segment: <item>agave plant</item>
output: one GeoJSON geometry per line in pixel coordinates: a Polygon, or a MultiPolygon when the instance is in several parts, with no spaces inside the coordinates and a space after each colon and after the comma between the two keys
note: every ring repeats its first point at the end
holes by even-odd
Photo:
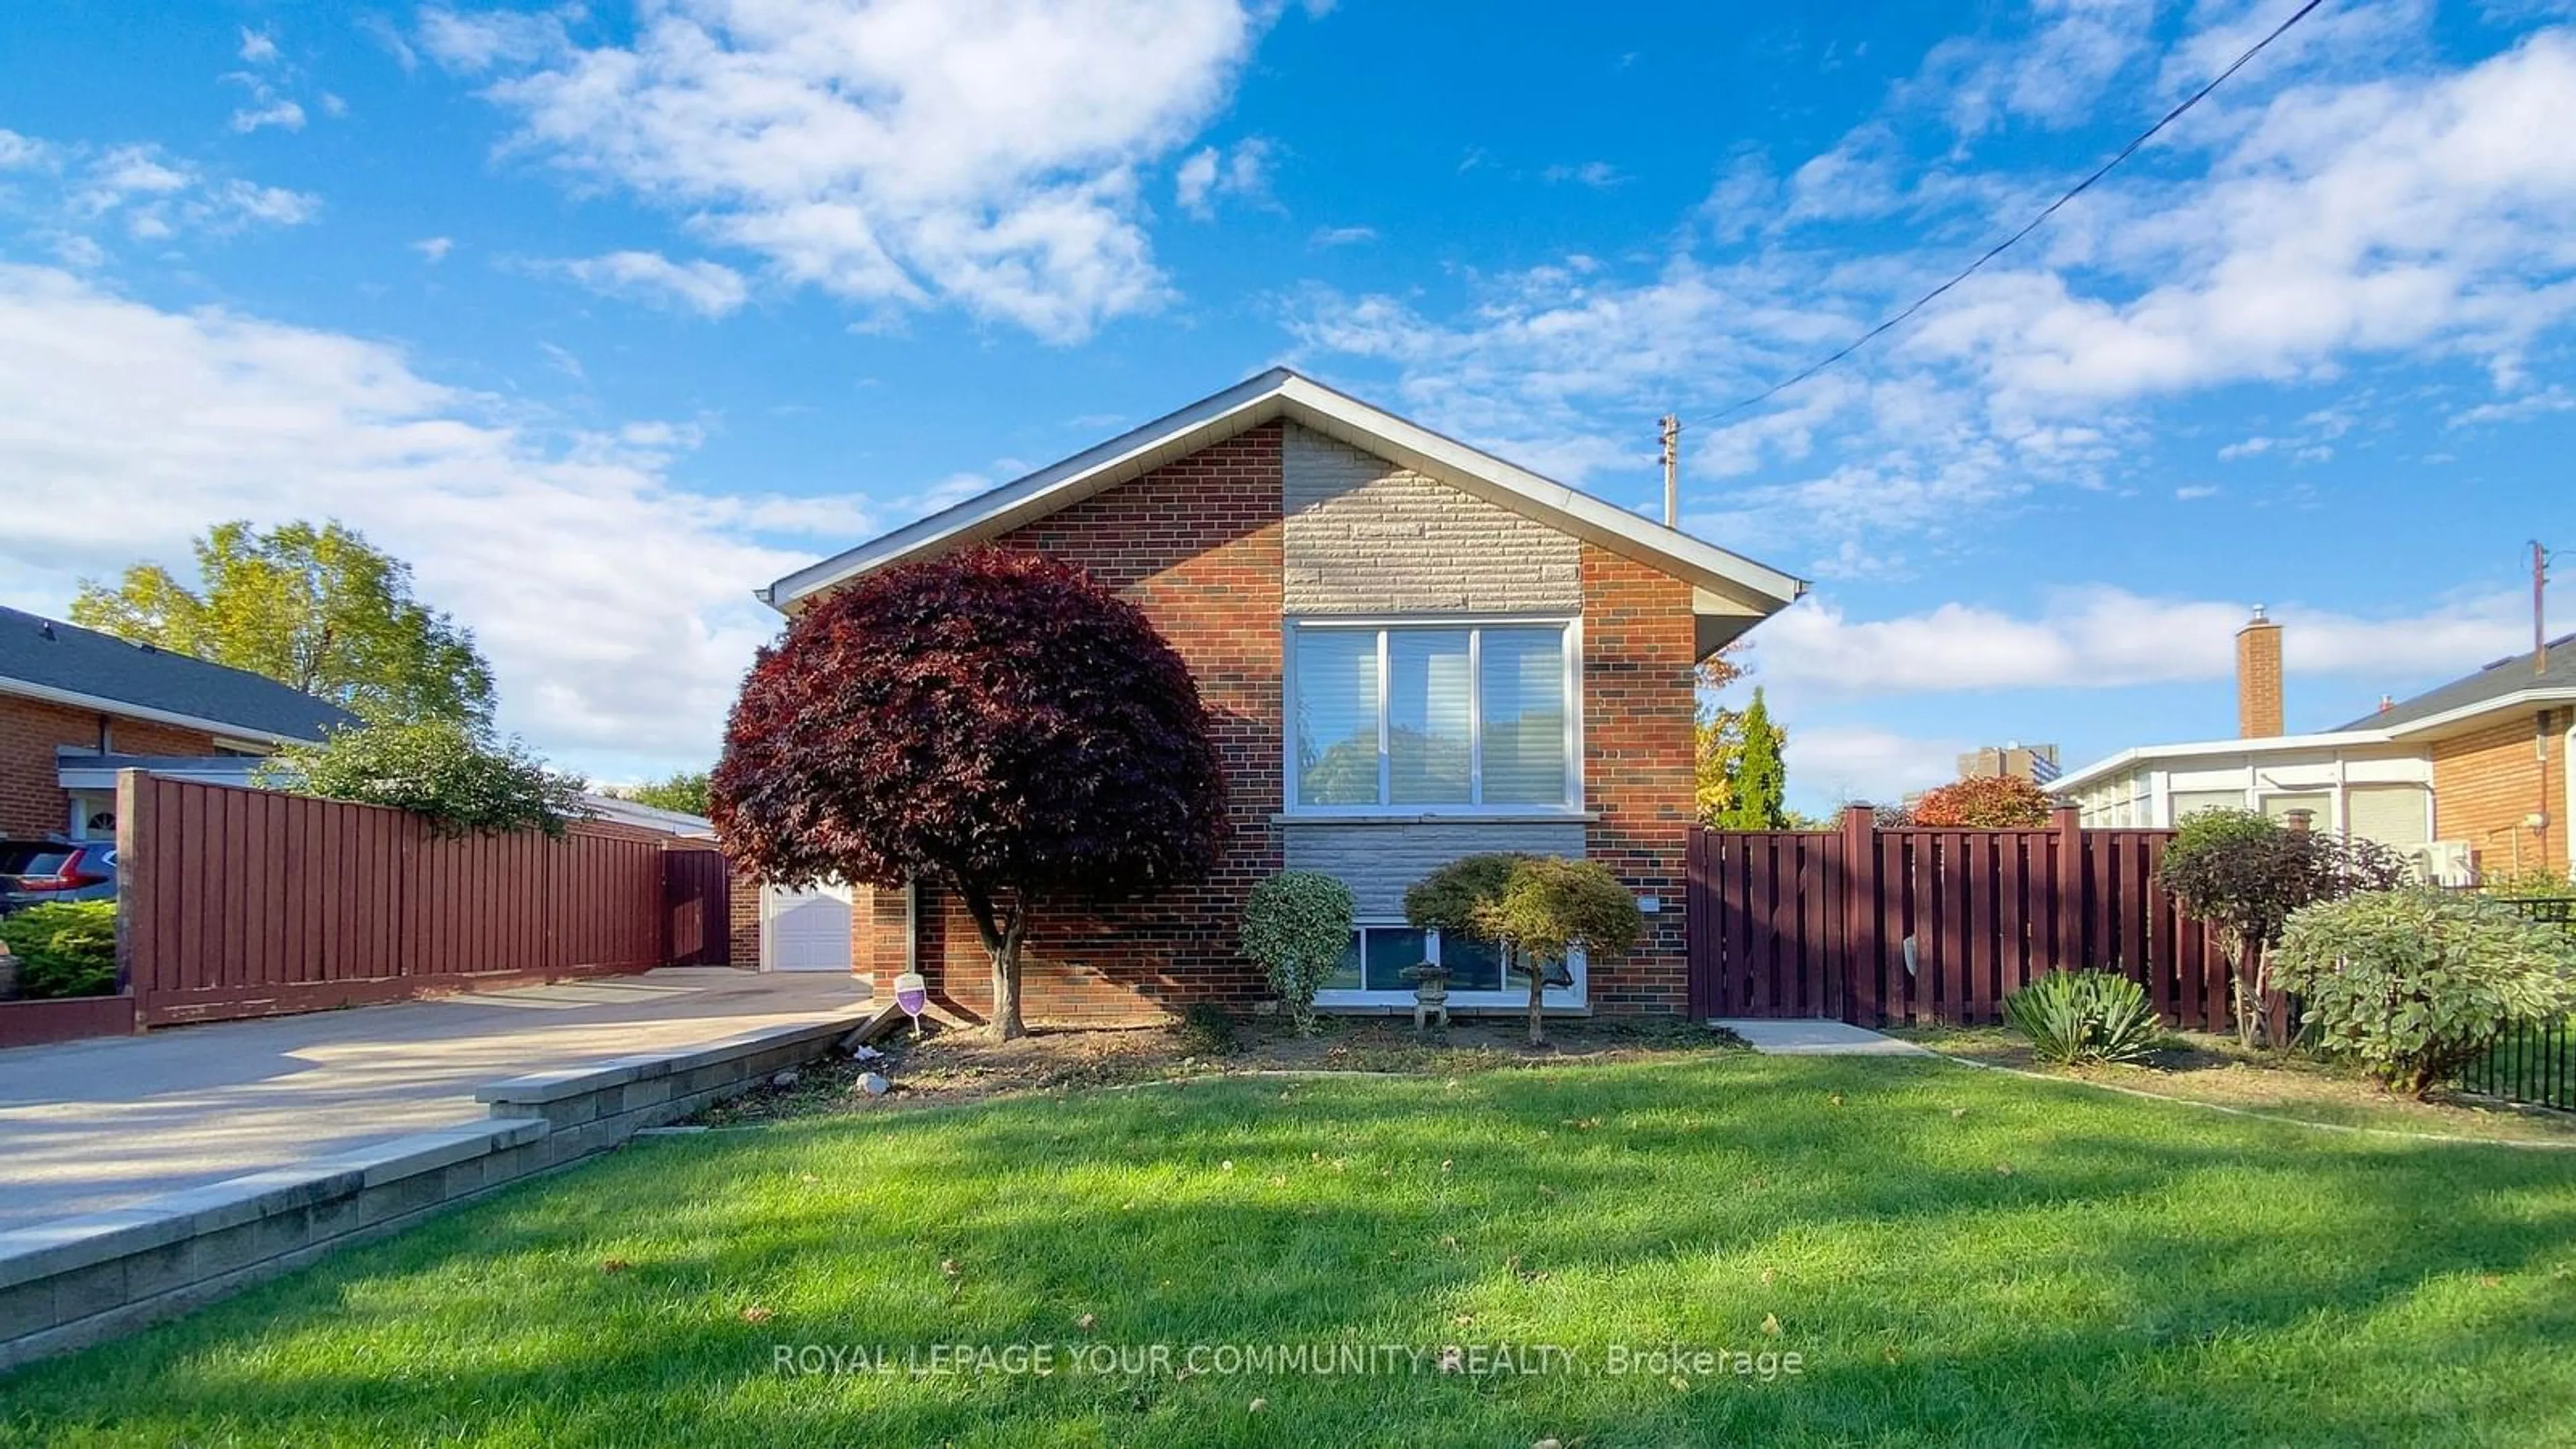
{"type": "Polygon", "coordinates": [[[2109,972],[2055,970],[2005,999],[2003,1007],[2007,1022],[2032,1040],[2034,1055],[2041,1061],[2059,1064],[2126,1062],[2144,1059],[2163,1034],[2161,1021],[2140,984],[2109,972]]]}

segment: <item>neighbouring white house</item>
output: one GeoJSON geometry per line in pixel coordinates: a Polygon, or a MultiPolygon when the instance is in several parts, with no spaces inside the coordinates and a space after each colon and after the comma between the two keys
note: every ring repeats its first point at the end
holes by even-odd
{"type": "Polygon", "coordinates": [[[2283,733],[2282,630],[2258,608],[2237,636],[2238,738],[2134,747],[2060,776],[2053,790],[2078,807],[2086,826],[2168,828],[2198,809],[2243,808],[2284,819],[2303,811],[2313,827],[2379,841],[2412,856],[2429,878],[2465,884],[2480,875],[2568,869],[2568,820],[2576,814],[2576,786],[2567,768],[2576,729],[2576,634],[2505,659],[2332,730],[2302,734],[2283,733]]]}

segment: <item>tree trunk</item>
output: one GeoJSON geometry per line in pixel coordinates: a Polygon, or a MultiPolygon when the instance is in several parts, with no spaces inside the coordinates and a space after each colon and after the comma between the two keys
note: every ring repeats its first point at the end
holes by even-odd
{"type": "MultiPolygon", "coordinates": [[[[1543,1022],[1543,995],[1545,987],[1545,969],[1533,963],[1522,963],[1529,990],[1527,1010],[1528,1040],[1532,1047],[1547,1045],[1543,1022]]],[[[1518,953],[1506,947],[1506,965],[1518,959],[1518,953]]]]}
{"type": "Polygon", "coordinates": [[[1012,1040],[1026,1035],[1020,1004],[1021,946],[1026,924],[1025,904],[1015,900],[1006,911],[998,911],[990,893],[985,888],[961,885],[958,892],[975,924],[990,961],[992,1006],[988,1023],[998,1040],[1012,1040]]]}

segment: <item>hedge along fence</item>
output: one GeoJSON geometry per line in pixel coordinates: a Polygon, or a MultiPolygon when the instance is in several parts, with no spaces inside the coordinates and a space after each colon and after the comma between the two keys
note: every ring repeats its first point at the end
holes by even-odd
{"type": "MultiPolygon", "coordinates": [[[[120,969],[142,1026],[330,1009],[448,990],[652,969],[673,960],[673,919],[684,905],[695,920],[709,919],[705,904],[667,899],[665,845],[575,823],[560,840],[535,833],[441,837],[418,815],[381,807],[128,772],[119,778],[120,969]]],[[[710,959],[702,938],[681,943],[693,960],[710,959]]]]}

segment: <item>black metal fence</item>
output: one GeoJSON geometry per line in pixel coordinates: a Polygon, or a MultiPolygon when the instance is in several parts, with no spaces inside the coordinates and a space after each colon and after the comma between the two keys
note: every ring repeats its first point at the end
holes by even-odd
{"type": "MultiPolygon", "coordinates": [[[[2484,1058],[2463,1073],[2461,1085],[2468,1090],[2516,1102],[2576,1112],[2576,1018],[2563,1018],[2549,1022],[2520,1024],[2509,1029],[2484,1058]]],[[[2511,900],[2503,902],[2530,919],[2552,923],[2576,933],[2576,897],[2511,900]]]]}

